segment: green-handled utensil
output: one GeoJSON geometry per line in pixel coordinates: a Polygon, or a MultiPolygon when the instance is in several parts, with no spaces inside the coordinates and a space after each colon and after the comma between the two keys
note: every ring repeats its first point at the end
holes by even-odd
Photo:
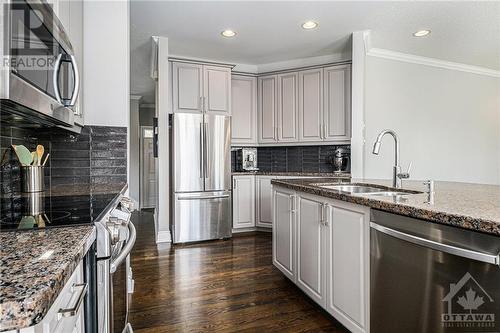
{"type": "Polygon", "coordinates": [[[16,154],[21,165],[26,166],[31,165],[32,161],[33,163],[33,158],[31,152],[23,145],[12,145],[13,148],[16,154]]]}

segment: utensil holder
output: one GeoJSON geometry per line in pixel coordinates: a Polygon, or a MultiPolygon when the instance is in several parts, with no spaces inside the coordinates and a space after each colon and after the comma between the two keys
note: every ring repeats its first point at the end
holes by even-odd
{"type": "Polygon", "coordinates": [[[44,191],[44,166],[35,166],[31,165],[29,166],[21,166],[21,176],[22,192],[28,193],[39,192],[44,191]]]}

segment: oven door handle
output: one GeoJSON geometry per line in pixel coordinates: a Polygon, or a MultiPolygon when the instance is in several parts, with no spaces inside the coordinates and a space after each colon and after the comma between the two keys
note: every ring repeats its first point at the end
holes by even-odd
{"type": "Polygon", "coordinates": [[[129,237],[129,239],[119,255],[111,262],[110,267],[110,273],[113,274],[130,253],[132,249],[135,244],[136,238],[136,230],[132,222],[128,222],[128,227],[130,232],[129,237]]]}
{"type": "Polygon", "coordinates": [[[479,261],[500,266],[500,255],[494,255],[490,254],[467,249],[451,245],[441,243],[406,233],[380,225],[370,221],[370,227],[382,233],[407,242],[425,247],[452,255],[459,256],[465,258],[479,261]]]}

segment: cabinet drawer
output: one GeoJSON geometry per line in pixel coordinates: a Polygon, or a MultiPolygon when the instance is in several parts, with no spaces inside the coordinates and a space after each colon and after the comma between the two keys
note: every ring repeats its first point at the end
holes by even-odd
{"type": "Polygon", "coordinates": [[[80,330],[83,323],[83,312],[84,308],[83,303],[87,288],[84,283],[83,266],[83,261],[77,267],[49,310],[47,314],[41,323],[41,330],[37,329],[34,331],[46,333],[52,332],[63,333],[76,331],[80,330]],[[69,310],[74,308],[76,313],[72,314],[69,310]]]}

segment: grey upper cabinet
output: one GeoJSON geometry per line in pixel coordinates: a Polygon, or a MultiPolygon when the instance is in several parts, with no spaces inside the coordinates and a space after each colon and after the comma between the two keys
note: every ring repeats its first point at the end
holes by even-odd
{"type": "Polygon", "coordinates": [[[231,97],[231,72],[230,68],[224,67],[202,65],[203,67],[204,111],[208,113],[214,113],[230,115],[231,97]]]}
{"type": "Polygon", "coordinates": [[[232,125],[231,130],[232,140],[232,144],[247,145],[253,145],[257,144],[257,81],[256,77],[237,75],[233,75],[231,78],[231,110],[232,116],[231,121],[232,125]]]}
{"type": "Polygon", "coordinates": [[[277,140],[281,142],[298,142],[298,73],[288,73],[286,74],[281,74],[277,76],[278,82],[278,108],[277,117],[278,133],[277,140]]]}
{"type": "Polygon", "coordinates": [[[278,105],[277,101],[278,89],[278,77],[274,75],[269,76],[259,77],[258,82],[258,99],[259,103],[258,108],[258,129],[259,143],[274,143],[277,139],[277,128],[276,117],[278,105]]]}
{"type": "Polygon", "coordinates": [[[173,102],[173,112],[177,113],[180,112],[186,112],[203,113],[203,66],[199,64],[181,63],[174,62],[172,68],[172,84],[173,94],[172,98],[173,102]]]}
{"type": "Polygon", "coordinates": [[[231,111],[231,71],[229,67],[205,65],[195,63],[173,62],[172,69],[172,100],[174,113],[209,113],[230,115],[231,111]]]}
{"type": "Polygon", "coordinates": [[[325,140],[350,140],[351,134],[351,76],[350,65],[341,65],[324,68],[324,111],[323,115],[324,137],[325,140]]]}
{"type": "Polygon", "coordinates": [[[317,142],[323,140],[323,122],[322,118],[323,110],[323,68],[300,71],[299,74],[299,141],[304,142],[312,141],[317,142]]]}

